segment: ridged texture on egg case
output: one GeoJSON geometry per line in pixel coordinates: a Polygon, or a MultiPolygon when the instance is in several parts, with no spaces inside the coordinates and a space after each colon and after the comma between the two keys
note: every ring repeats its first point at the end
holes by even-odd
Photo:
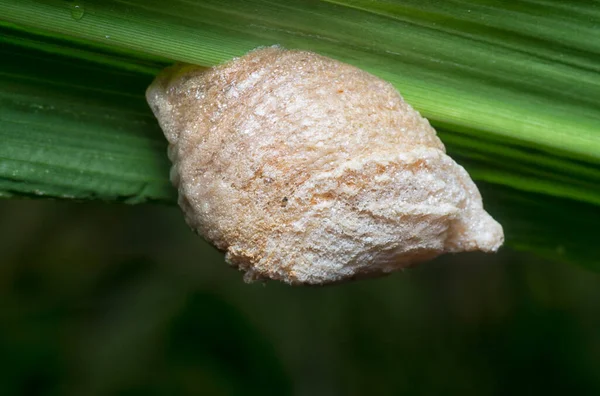
{"type": "Polygon", "coordinates": [[[171,179],[179,191],[179,203],[190,226],[226,254],[226,261],[244,271],[246,280],[276,279],[295,284],[322,284],[388,273],[448,252],[481,250],[487,252],[496,251],[503,242],[503,229],[483,208],[480,194],[465,170],[446,155],[444,146],[427,120],[411,107],[390,84],[355,67],[309,52],[270,47],[253,51],[242,57],[208,70],[188,65],[177,65],[162,72],[148,89],[146,97],[170,144],[169,155],[173,163],[171,179]]]}

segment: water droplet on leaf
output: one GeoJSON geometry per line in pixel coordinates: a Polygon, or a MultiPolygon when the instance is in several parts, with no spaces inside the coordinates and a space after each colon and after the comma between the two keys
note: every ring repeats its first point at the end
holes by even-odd
{"type": "Polygon", "coordinates": [[[80,0],[81,1],[76,1],[71,3],[70,7],[71,11],[71,16],[74,20],[78,21],[82,19],[85,13],[84,3],[80,0]]]}

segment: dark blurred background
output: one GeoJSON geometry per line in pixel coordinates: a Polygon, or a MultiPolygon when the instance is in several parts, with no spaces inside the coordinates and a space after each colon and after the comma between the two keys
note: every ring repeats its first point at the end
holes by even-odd
{"type": "Polygon", "coordinates": [[[600,276],[578,267],[553,262],[505,249],[496,255],[470,254],[443,257],[416,268],[384,278],[326,287],[292,287],[277,283],[244,284],[240,273],[224,264],[223,256],[190,231],[176,206],[58,202],[47,200],[8,200],[0,202],[0,395],[288,395],[366,395],[377,394],[430,395],[547,395],[551,394],[600,395],[600,276]]]}

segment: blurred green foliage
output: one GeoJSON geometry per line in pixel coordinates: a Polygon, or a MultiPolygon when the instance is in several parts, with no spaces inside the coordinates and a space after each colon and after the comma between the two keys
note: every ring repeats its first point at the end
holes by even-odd
{"type": "Polygon", "coordinates": [[[177,208],[151,205],[128,206],[92,203],[80,204],[36,200],[4,201],[0,207],[0,394],[5,395],[286,395],[364,395],[368,394],[445,395],[567,394],[598,395],[600,388],[600,277],[576,267],[557,264],[504,249],[498,255],[468,254],[442,257],[412,270],[379,279],[320,288],[291,287],[277,283],[244,285],[240,273],[226,266],[222,255],[189,231],[177,208]]]}

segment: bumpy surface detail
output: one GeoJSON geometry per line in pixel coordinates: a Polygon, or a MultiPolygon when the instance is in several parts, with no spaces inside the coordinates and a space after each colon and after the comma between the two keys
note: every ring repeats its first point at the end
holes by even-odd
{"type": "Polygon", "coordinates": [[[179,190],[179,202],[191,227],[226,253],[226,261],[244,271],[246,280],[271,278],[297,284],[321,284],[388,273],[448,252],[473,251],[496,251],[503,242],[503,228],[484,211],[479,192],[465,170],[446,155],[444,146],[427,120],[405,102],[390,84],[355,67],[307,51],[290,51],[273,47],[258,50],[209,70],[185,64],[164,70],[147,90],[147,99],[170,144],[169,155],[173,163],[171,178],[179,190]]]}

